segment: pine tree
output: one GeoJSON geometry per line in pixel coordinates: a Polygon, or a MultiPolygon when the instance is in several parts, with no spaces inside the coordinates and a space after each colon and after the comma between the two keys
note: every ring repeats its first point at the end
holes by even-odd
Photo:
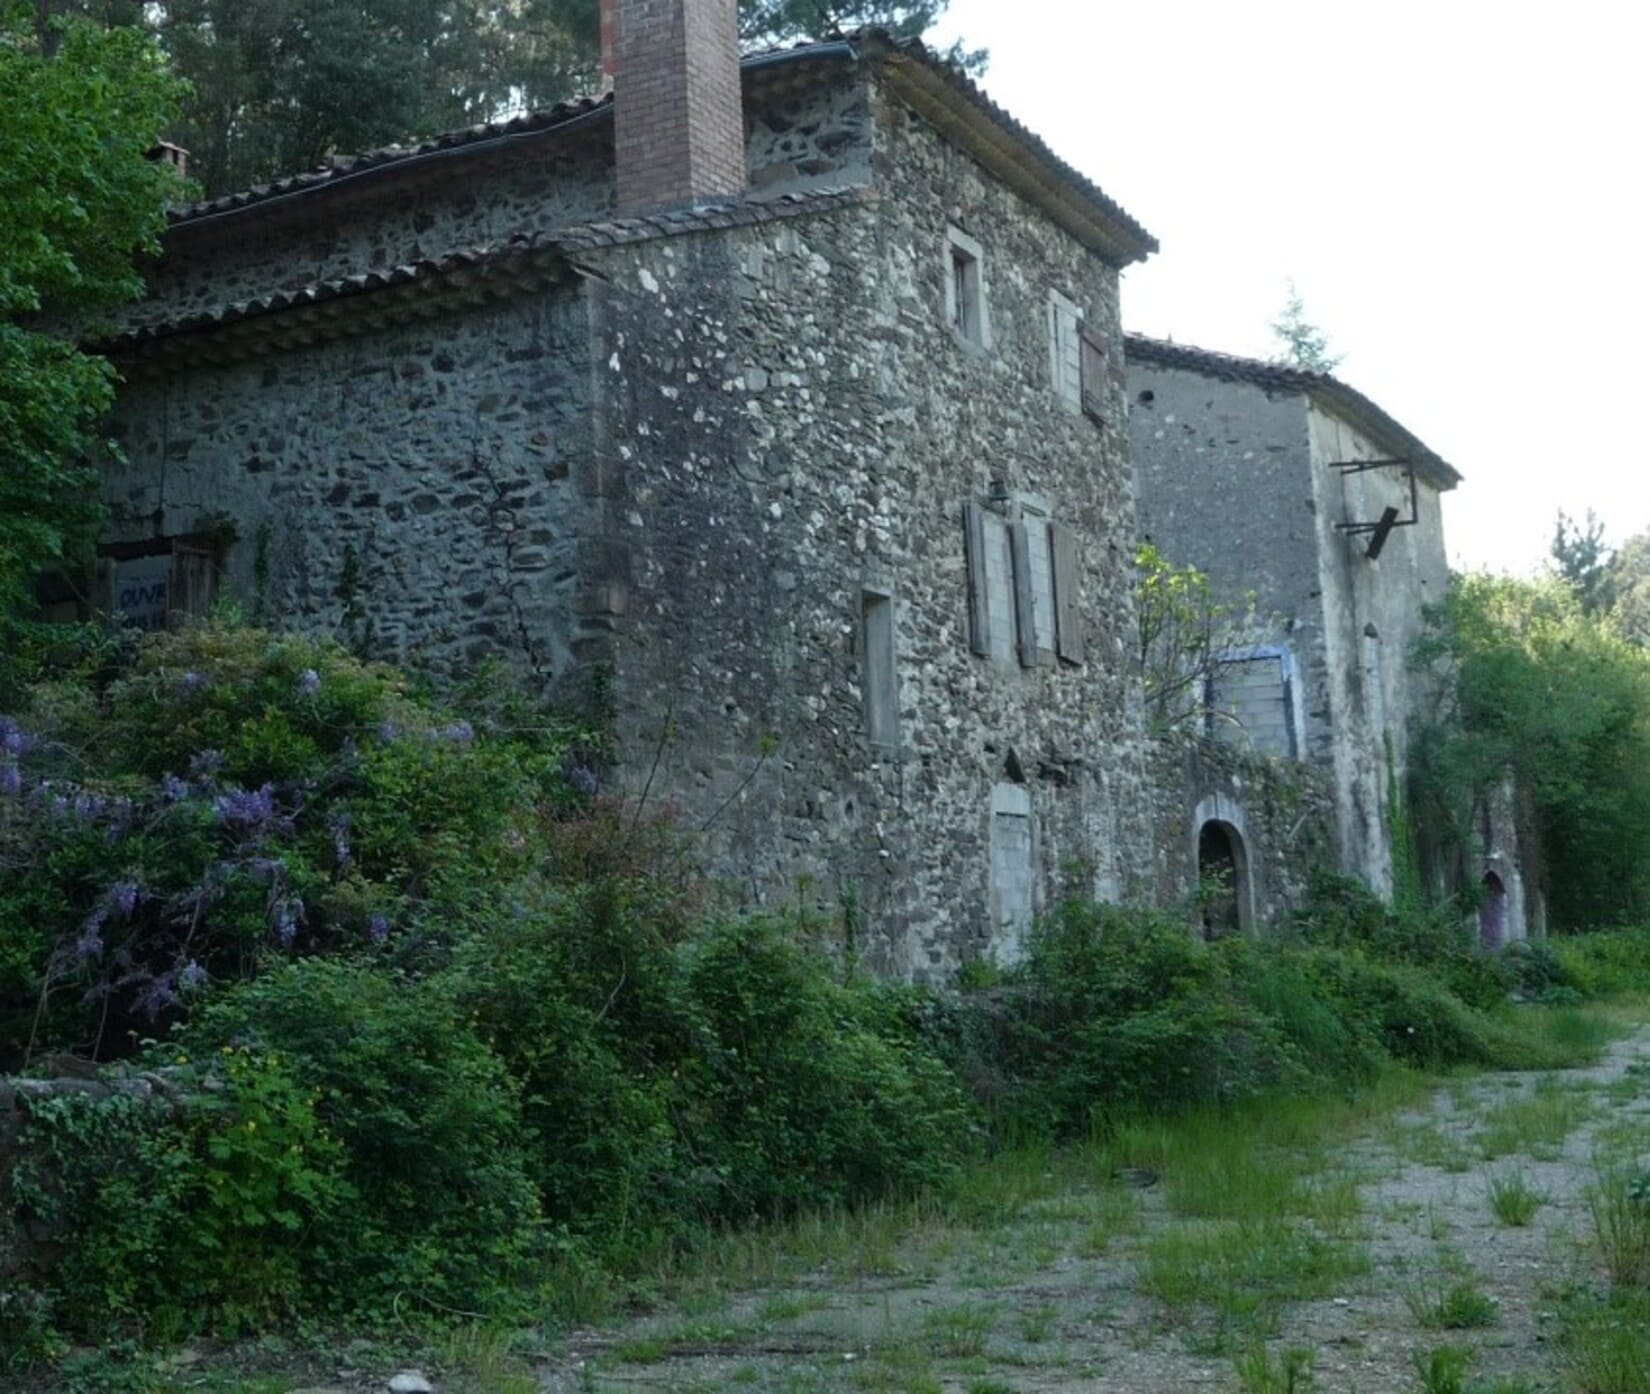
{"type": "Polygon", "coordinates": [[[1289,283],[1288,298],[1280,317],[1269,326],[1282,347],[1281,361],[1289,366],[1320,373],[1332,373],[1345,357],[1331,352],[1326,334],[1306,318],[1304,302],[1292,279],[1289,283]]]}

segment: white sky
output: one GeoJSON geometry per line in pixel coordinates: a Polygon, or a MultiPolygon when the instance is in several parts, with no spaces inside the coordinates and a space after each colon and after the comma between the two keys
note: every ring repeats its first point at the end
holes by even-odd
{"type": "Polygon", "coordinates": [[[1445,504],[1449,552],[1456,565],[1527,571],[1545,558],[1556,511],[1598,511],[1615,543],[1650,526],[1650,451],[1642,424],[1650,317],[1650,6],[1640,2],[1424,0],[957,0],[935,36],[990,48],[987,91],[1138,218],[1162,243],[1161,253],[1124,275],[1123,318],[1128,329],[1231,352],[1269,357],[1276,349],[1268,330],[1294,277],[1311,318],[1345,357],[1337,375],[1371,396],[1468,477],[1445,504]]]}

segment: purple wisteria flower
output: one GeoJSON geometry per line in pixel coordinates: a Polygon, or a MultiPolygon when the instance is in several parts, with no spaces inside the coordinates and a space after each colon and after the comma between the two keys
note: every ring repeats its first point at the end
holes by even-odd
{"type": "Polygon", "coordinates": [[[85,963],[100,957],[104,949],[104,943],[100,932],[101,916],[87,922],[75,944],[74,955],[78,962],[85,963]]]}
{"type": "Polygon", "coordinates": [[[190,959],[179,972],[177,981],[179,986],[187,990],[195,990],[206,983],[208,976],[204,969],[196,960],[190,959]]]}
{"type": "Polygon", "coordinates": [[[122,917],[130,917],[136,907],[141,894],[139,885],[133,880],[121,880],[113,885],[108,892],[109,902],[122,917]]]}
{"type": "Polygon", "coordinates": [[[231,826],[258,828],[275,815],[275,798],[273,784],[267,783],[257,790],[227,789],[214,800],[214,813],[219,822],[231,826]]]}
{"type": "Polygon", "coordinates": [[[392,720],[387,719],[379,723],[377,730],[378,739],[385,744],[391,744],[399,740],[402,734],[402,729],[399,724],[392,720]]]}
{"type": "Polygon", "coordinates": [[[373,942],[381,943],[387,938],[391,927],[389,919],[381,914],[375,914],[370,917],[367,928],[369,935],[373,942]]]}
{"type": "Polygon", "coordinates": [[[295,940],[303,914],[302,902],[290,899],[284,899],[276,903],[274,914],[274,927],[277,939],[283,948],[290,948],[295,940]]]}
{"type": "Polygon", "coordinates": [[[189,670],[184,672],[179,681],[179,689],[185,695],[191,695],[204,689],[209,685],[209,680],[205,674],[195,670],[189,670]]]}
{"type": "Polygon", "coordinates": [[[308,698],[313,698],[319,693],[322,683],[321,677],[317,670],[311,668],[303,671],[297,679],[296,688],[299,695],[308,698]]]}
{"type": "Polygon", "coordinates": [[[14,757],[27,753],[35,744],[35,738],[27,732],[11,717],[0,716],[0,751],[14,757]]]}
{"type": "Polygon", "coordinates": [[[215,775],[224,763],[225,758],[223,753],[212,748],[198,752],[191,760],[188,772],[193,779],[208,779],[215,775]]]}
{"type": "Polygon", "coordinates": [[[333,813],[329,820],[329,828],[332,835],[335,854],[339,867],[347,867],[353,858],[349,835],[352,824],[352,817],[346,810],[333,813]]]}
{"type": "Polygon", "coordinates": [[[170,773],[166,773],[161,780],[161,787],[162,797],[169,803],[177,803],[185,801],[189,797],[190,791],[189,783],[170,773]]]}
{"type": "Polygon", "coordinates": [[[460,720],[442,727],[437,734],[439,738],[448,742],[458,744],[466,744],[474,739],[474,729],[468,721],[460,720]]]}
{"type": "Polygon", "coordinates": [[[178,1000],[172,975],[168,974],[156,978],[138,998],[137,1006],[152,1021],[159,1017],[161,1013],[175,1005],[178,1000]]]}
{"type": "Polygon", "coordinates": [[[8,758],[4,763],[0,763],[0,795],[13,798],[20,795],[22,788],[22,774],[16,763],[8,758]]]}

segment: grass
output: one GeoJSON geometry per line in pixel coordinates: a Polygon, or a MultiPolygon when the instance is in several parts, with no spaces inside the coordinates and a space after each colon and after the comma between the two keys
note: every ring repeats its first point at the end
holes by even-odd
{"type": "Polygon", "coordinates": [[[994,1305],[964,1305],[939,1309],[926,1315],[922,1323],[925,1343],[932,1354],[953,1358],[968,1358],[985,1354],[996,1319],[997,1309],[994,1305]]]}
{"type": "Polygon", "coordinates": [[[1234,1373],[1244,1394],[1304,1394],[1313,1387],[1313,1353],[1308,1349],[1293,1347],[1283,1350],[1275,1364],[1264,1344],[1257,1344],[1254,1348],[1234,1360],[1234,1373]]]}
{"type": "Polygon", "coordinates": [[[1409,1287],[1403,1292],[1405,1303],[1414,1319],[1423,1329],[1435,1331],[1480,1329],[1495,1325],[1499,1319],[1499,1304],[1480,1288],[1476,1280],[1470,1276],[1447,1276],[1432,1280],[1424,1280],[1409,1287]]]}
{"type": "Polygon", "coordinates": [[[1612,1283],[1619,1287],[1650,1286],[1650,1194],[1646,1194],[1648,1174],[1630,1167],[1601,1167],[1587,1197],[1593,1245],[1612,1283]]]}
{"type": "Polygon", "coordinates": [[[1466,1378],[1472,1362],[1472,1352],[1463,1347],[1443,1346],[1424,1352],[1417,1350],[1412,1355],[1412,1361],[1417,1377],[1420,1394],[1467,1394],[1466,1378]]]}
{"type": "Polygon", "coordinates": [[[1563,1304],[1561,1342],[1565,1351],[1566,1394],[1646,1394],[1650,1389],[1650,1291],[1623,1289],[1602,1298],[1587,1294],[1573,1295],[1563,1304]]]}
{"type": "Polygon", "coordinates": [[[1527,1175],[1520,1170],[1506,1173],[1489,1175],[1487,1183],[1487,1195],[1492,1213],[1500,1225],[1516,1228],[1528,1227],[1535,1214],[1548,1198],[1544,1192],[1531,1185],[1527,1175]]]}
{"type": "Polygon", "coordinates": [[[1490,1162],[1512,1154],[1525,1153],[1547,1161],[1556,1158],[1568,1136],[1594,1112],[1595,1104],[1590,1096],[1563,1082],[1549,1077],[1541,1080],[1531,1094],[1502,1104],[1488,1113],[1474,1139],[1484,1158],[1490,1162]]]}

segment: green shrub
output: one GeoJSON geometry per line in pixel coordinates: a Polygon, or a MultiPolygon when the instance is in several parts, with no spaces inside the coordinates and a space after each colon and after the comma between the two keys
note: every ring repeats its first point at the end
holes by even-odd
{"type": "Polygon", "coordinates": [[[132,1040],[159,1032],[204,985],[247,978],[271,958],[372,948],[412,955],[449,941],[468,915],[489,913],[498,889],[537,865],[542,826],[585,800],[568,775],[591,778],[571,755],[575,732],[567,724],[525,719],[501,702],[459,718],[417,694],[394,669],[361,662],[330,641],[215,625],[144,638],[127,665],[38,682],[17,714],[0,718],[0,862],[11,872],[0,883],[0,1069],[15,1068],[28,1049],[84,1048],[102,1058],[129,1051],[132,1040]]]}
{"type": "Polygon", "coordinates": [[[310,1238],[306,1261],[330,1310],[383,1311],[397,1294],[409,1292],[444,1306],[509,1306],[534,1253],[541,1213],[524,1144],[518,1086],[441,986],[395,972],[338,962],[302,960],[226,992],[203,1007],[181,1038],[192,1055],[251,1044],[284,1060],[314,1097],[317,1116],[344,1152],[350,1204],[310,1238]]]}
{"type": "Polygon", "coordinates": [[[7,1210],[51,1234],[62,1252],[48,1293],[36,1293],[63,1330],[100,1337],[120,1327],[167,1339],[210,1325],[231,1331],[260,1328],[303,1308],[309,1274],[306,1250],[314,1234],[338,1221],[353,1194],[344,1179],[344,1155],[318,1121],[314,1100],[275,1055],[238,1047],[178,1076],[185,1093],[175,1105],[130,1096],[71,1093],[33,1102],[21,1140],[22,1160],[1,1197],[7,1210]]]}

